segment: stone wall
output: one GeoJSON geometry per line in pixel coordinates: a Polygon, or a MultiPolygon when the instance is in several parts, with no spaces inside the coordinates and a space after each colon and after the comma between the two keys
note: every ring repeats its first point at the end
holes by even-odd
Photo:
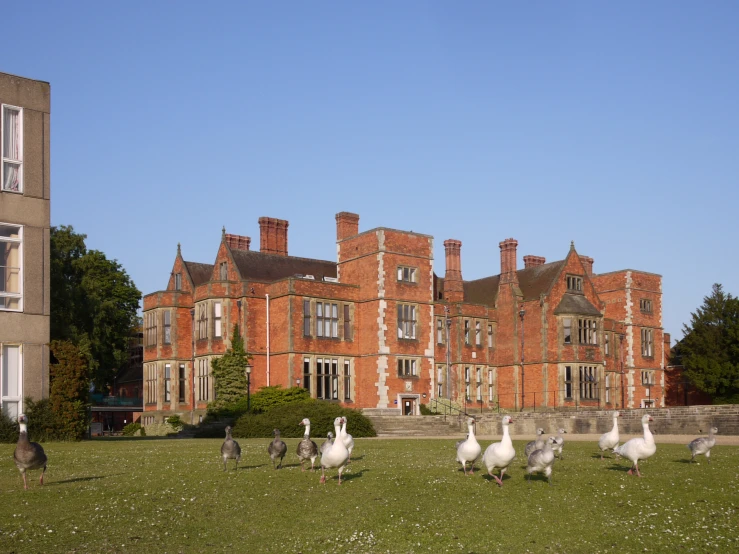
{"type": "MultiPolygon", "coordinates": [[[[619,431],[624,434],[642,434],[641,418],[644,414],[649,413],[654,420],[649,429],[656,434],[707,434],[710,427],[715,425],[719,430],[719,435],[739,435],[739,405],[718,405],[714,406],[700,406],[623,410],[619,410],[619,431]]],[[[591,411],[535,413],[537,412],[510,413],[514,420],[511,429],[511,435],[533,435],[538,427],[544,428],[546,433],[553,434],[560,428],[564,428],[568,433],[585,434],[602,434],[612,429],[612,411],[602,410],[591,411]]],[[[501,435],[500,421],[503,414],[489,414],[476,417],[476,434],[481,435],[501,435]]],[[[466,424],[460,419],[460,431],[466,431],[466,424]]]]}

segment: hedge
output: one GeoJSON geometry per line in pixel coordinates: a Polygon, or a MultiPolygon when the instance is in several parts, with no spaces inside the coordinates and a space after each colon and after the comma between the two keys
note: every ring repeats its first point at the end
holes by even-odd
{"type": "Polygon", "coordinates": [[[278,406],[262,414],[244,414],[236,421],[232,433],[234,437],[245,438],[259,438],[272,437],[274,429],[279,429],[283,438],[298,438],[304,436],[304,427],[299,424],[303,418],[308,418],[311,423],[311,437],[325,437],[329,431],[334,431],[334,418],[341,416],[347,417],[347,432],[354,437],[373,437],[377,435],[370,420],[357,410],[342,407],[334,403],[320,400],[311,400],[303,402],[293,403],[278,406]]]}

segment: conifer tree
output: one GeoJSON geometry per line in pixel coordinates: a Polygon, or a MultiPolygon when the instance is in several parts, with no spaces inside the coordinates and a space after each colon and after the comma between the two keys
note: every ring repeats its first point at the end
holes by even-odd
{"type": "Polygon", "coordinates": [[[214,379],[215,397],[214,405],[220,407],[234,403],[246,396],[247,388],[246,368],[251,357],[245,350],[244,343],[239,331],[239,326],[235,324],[233,330],[230,347],[222,357],[214,359],[211,363],[211,372],[214,379]]]}
{"type": "Polygon", "coordinates": [[[704,304],[691,315],[690,325],[684,325],[684,338],[676,344],[674,364],[684,366],[686,377],[700,390],[714,396],[714,401],[720,403],[739,403],[739,299],[724,292],[721,284],[714,284],[711,295],[704,298],[704,304]]]}

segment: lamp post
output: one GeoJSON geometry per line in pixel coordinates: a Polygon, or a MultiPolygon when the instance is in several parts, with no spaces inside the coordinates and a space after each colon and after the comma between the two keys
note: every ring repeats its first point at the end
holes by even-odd
{"type": "Polygon", "coordinates": [[[451,348],[450,339],[450,330],[452,322],[450,316],[450,311],[449,306],[445,306],[445,321],[446,343],[446,394],[447,398],[451,401],[450,379],[450,352],[451,348]]]}
{"type": "Polygon", "coordinates": [[[299,378],[296,379],[297,387],[300,388],[300,385],[301,379],[299,378]]]}
{"type": "Polygon", "coordinates": [[[247,383],[247,411],[250,412],[250,375],[252,370],[252,366],[248,363],[246,367],[247,383]]]}
{"type": "Polygon", "coordinates": [[[524,366],[525,358],[525,343],[524,324],[525,310],[522,308],[519,312],[521,323],[521,362],[522,380],[521,384],[522,396],[522,402],[521,411],[523,411],[525,406],[525,364],[524,366]]]}

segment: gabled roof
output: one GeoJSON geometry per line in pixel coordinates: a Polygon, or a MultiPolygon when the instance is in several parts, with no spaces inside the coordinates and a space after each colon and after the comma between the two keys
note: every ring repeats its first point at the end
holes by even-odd
{"type": "Polygon", "coordinates": [[[562,298],[559,304],[554,310],[554,314],[574,314],[579,315],[602,316],[601,312],[582,294],[577,294],[565,293],[562,298]]]}
{"type": "Polygon", "coordinates": [[[268,254],[256,251],[249,251],[232,249],[231,252],[242,279],[270,282],[300,274],[305,275],[313,275],[317,281],[325,277],[337,277],[337,264],[334,262],[290,256],[268,254]]]}
{"type": "MultiPolygon", "coordinates": [[[[538,299],[542,293],[547,293],[550,289],[554,280],[559,274],[566,261],[561,260],[523,269],[517,271],[519,286],[525,301],[538,299]]],[[[493,307],[496,301],[500,278],[500,274],[476,280],[463,282],[464,298],[466,302],[488,305],[489,307],[493,307]]]]}
{"type": "Polygon", "coordinates": [[[197,286],[209,281],[215,265],[184,261],[184,263],[190,275],[194,285],[197,286]]]}

